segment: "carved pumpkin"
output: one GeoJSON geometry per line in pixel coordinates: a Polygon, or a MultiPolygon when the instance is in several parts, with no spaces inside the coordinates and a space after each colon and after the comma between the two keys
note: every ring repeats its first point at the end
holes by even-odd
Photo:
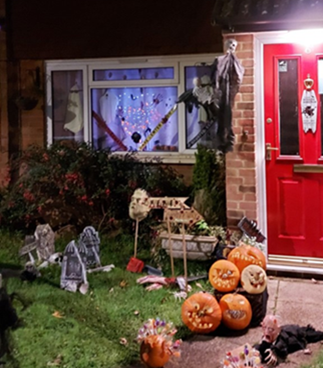
{"type": "Polygon", "coordinates": [[[252,264],[262,267],[265,271],[266,267],[266,258],[264,253],[259,249],[253,246],[245,244],[243,244],[233,249],[229,254],[227,259],[236,265],[241,273],[244,268],[252,264]]]}
{"type": "Polygon", "coordinates": [[[251,306],[249,302],[243,295],[239,294],[234,294],[225,294],[220,300],[219,304],[222,311],[222,321],[225,326],[231,329],[236,330],[242,330],[246,328],[250,324],[252,317],[252,311],[251,306]]]}
{"type": "Polygon", "coordinates": [[[146,338],[142,343],[140,348],[140,352],[141,360],[145,363],[148,368],[160,368],[164,366],[169,360],[172,354],[168,348],[167,348],[165,339],[159,335],[151,335],[146,338]]]}
{"type": "Polygon", "coordinates": [[[240,278],[240,272],[235,264],[227,260],[217,260],[211,267],[209,271],[209,280],[212,286],[217,290],[223,292],[229,292],[234,290],[238,285],[240,278]]]}
{"type": "Polygon", "coordinates": [[[209,293],[203,292],[199,292],[192,295],[187,299],[186,299],[182,305],[181,314],[183,323],[193,332],[206,334],[216,329],[220,325],[222,314],[220,307],[215,297],[209,293]]]}
{"type": "Polygon", "coordinates": [[[267,283],[267,276],[265,270],[259,266],[255,265],[250,265],[243,269],[243,270],[241,274],[241,284],[242,286],[248,293],[253,294],[258,294],[262,293],[266,289],[267,283]]]}

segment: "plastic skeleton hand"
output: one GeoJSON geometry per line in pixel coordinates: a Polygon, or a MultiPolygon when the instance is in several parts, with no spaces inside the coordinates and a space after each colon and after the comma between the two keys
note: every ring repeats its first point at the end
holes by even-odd
{"type": "Polygon", "coordinates": [[[265,358],[265,361],[267,365],[271,365],[273,366],[277,365],[277,358],[273,351],[270,349],[266,349],[268,350],[265,350],[266,355],[267,354],[265,358]]]}

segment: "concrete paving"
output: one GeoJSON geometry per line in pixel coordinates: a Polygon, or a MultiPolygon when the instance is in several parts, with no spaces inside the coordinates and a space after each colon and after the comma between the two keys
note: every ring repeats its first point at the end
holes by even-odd
{"type": "MultiPolygon", "coordinates": [[[[278,277],[269,277],[268,287],[269,297],[267,305],[267,314],[275,314],[281,317],[284,324],[297,324],[303,326],[310,324],[318,330],[323,330],[323,315],[322,311],[323,297],[323,280],[318,281],[310,279],[293,279],[278,277]]],[[[237,336],[211,336],[195,335],[187,341],[184,341],[182,345],[182,353],[180,358],[175,358],[166,364],[164,368],[222,368],[221,361],[225,356],[226,352],[247,343],[253,344],[259,341],[261,337],[261,327],[250,328],[247,332],[237,336]]],[[[321,349],[323,350],[323,346],[320,342],[315,344],[309,344],[308,347],[311,351],[310,355],[304,353],[304,351],[300,351],[289,355],[287,361],[279,365],[280,368],[295,368],[310,362],[321,349]]]]}

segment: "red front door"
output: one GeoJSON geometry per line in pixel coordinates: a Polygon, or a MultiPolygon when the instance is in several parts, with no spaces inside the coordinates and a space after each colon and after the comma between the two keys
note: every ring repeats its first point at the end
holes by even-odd
{"type": "Polygon", "coordinates": [[[266,187],[267,195],[268,254],[301,257],[314,257],[323,258],[323,150],[321,120],[321,106],[323,99],[323,45],[315,46],[310,49],[300,45],[284,44],[264,45],[265,129],[266,187]],[[304,83],[306,79],[312,79],[314,83],[312,88],[306,89],[304,83]]]}

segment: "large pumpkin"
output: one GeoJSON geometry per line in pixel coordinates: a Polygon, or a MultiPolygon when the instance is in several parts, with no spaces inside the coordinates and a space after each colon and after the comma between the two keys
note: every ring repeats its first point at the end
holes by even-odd
{"type": "Polygon", "coordinates": [[[250,294],[258,294],[262,293],[266,289],[267,283],[267,278],[266,271],[262,268],[260,266],[254,265],[250,265],[246,267],[242,270],[241,277],[241,284],[244,289],[250,294]]]}
{"type": "Polygon", "coordinates": [[[210,332],[215,330],[221,323],[222,313],[219,305],[215,297],[209,293],[203,292],[199,292],[192,295],[187,299],[186,299],[182,305],[181,311],[181,315],[183,323],[193,332],[206,334],[210,332]]]}
{"type": "Polygon", "coordinates": [[[235,264],[227,260],[217,260],[211,267],[209,271],[209,280],[212,286],[217,290],[223,292],[229,292],[234,290],[238,285],[240,278],[240,272],[235,264]]]}
{"type": "Polygon", "coordinates": [[[248,300],[243,295],[239,294],[234,294],[230,293],[224,295],[220,300],[219,304],[222,311],[222,321],[225,326],[231,329],[236,330],[242,330],[246,328],[250,324],[252,317],[252,311],[251,306],[248,300]]]}
{"type": "Polygon", "coordinates": [[[145,363],[148,368],[160,368],[164,366],[169,360],[171,356],[171,352],[167,347],[164,337],[157,335],[151,335],[146,338],[141,344],[140,351],[141,360],[145,363]]]}
{"type": "Polygon", "coordinates": [[[231,251],[228,256],[227,259],[236,265],[241,273],[244,268],[252,264],[259,266],[265,270],[266,268],[266,258],[264,253],[259,249],[253,246],[245,244],[242,244],[231,251]]]}

